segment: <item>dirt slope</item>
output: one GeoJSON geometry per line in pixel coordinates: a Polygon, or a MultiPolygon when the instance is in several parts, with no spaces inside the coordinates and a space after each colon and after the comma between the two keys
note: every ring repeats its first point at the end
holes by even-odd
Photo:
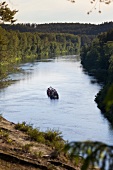
{"type": "Polygon", "coordinates": [[[45,144],[41,144],[30,140],[29,136],[26,134],[20,131],[15,129],[15,124],[8,121],[2,117],[0,117],[0,170],[41,170],[39,169],[46,170],[80,170],[80,164],[75,166],[63,153],[58,154],[56,150],[53,149],[55,148],[50,147],[45,144]]]}

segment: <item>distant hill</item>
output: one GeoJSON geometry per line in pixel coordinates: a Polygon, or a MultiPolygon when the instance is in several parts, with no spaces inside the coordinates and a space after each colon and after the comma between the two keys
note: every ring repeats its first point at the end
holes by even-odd
{"type": "Polygon", "coordinates": [[[42,24],[32,24],[28,23],[24,24],[13,24],[15,25],[2,24],[1,26],[7,30],[15,30],[15,31],[17,30],[21,32],[32,32],[55,33],[70,33],[76,35],[97,35],[103,32],[106,32],[112,29],[113,29],[113,22],[106,22],[98,25],[94,24],[90,24],[89,22],[89,24],[85,23],[86,24],[80,23],[58,23],[42,24]]]}

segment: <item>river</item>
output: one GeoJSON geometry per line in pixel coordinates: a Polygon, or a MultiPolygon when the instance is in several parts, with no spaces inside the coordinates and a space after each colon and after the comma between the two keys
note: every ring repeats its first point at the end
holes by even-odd
{"type": "Polygon", "coordinates": [[[42,131],[45,131],[49,129],[53,130],[57,130],[61,131],[64,139],[70,141],[83,141],[87,140],[98,141],[104,142],[108,144],[113,144],[113,130],[108,122],[101,113],[94,101],[95,95],[97,94],[101,87],[98,83],[92,83],[92,81],[95,81],[93,77],[88,76],[83,70],[82,66],[81,66],[79,57],[75,56],[62,56],[51,59],[46,59],[29,63],[19,65],[25,72],[10,75],[11,78],[18,81],[11,85],[6,88],[0,90],[0,114],[8,120],[15,123],[22,122],[24,121],[38,128],[42,131]],[[47,97],[46,90],[49,86],[54,87],[58,92],[60,97],[59,100],[51,100],[47,97]]]}

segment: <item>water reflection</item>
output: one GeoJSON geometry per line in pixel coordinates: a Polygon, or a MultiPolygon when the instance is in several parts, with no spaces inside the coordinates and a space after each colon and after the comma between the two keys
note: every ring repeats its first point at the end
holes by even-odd
{"type": "Polygon", "coordinates": [[[109,125],[108,121],[104,118],[94,101],[95,96],[101,87],[96,83],[92,84],[91,82],[95,79],[83,73],[82,67],[80,63],[80,58],[77,56],[59,56],[59,57],[47,59],[45,60],[41,59],[40,62],[29,63],[20,65],[20,66],[24,71],[24,73],[17,74],[15,75],[11,75],[13,79],[21,80],[10,86],[3,91],[0,91],[0,113],[2,113],[4,117],[11,121],[15,123],[25,121],[32,124],[37,127],[40,127],[41,130],[47,130],[47,128],[55,129],[62,131],[64,139],[70,141],[74,140],[78,141],[83,140],[88,140],[101,141],[112,145],[113,137],[113,131],[109,125]],[[57,89],[60,97],[59,101],[50,100],[46,93],[46,88],[51,86],[57,89]]]}

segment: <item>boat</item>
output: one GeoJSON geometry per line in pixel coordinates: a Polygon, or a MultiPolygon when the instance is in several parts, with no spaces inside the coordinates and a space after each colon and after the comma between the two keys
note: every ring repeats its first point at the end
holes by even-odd
{"type": "Polygon", "coordinates": [[[57,90],[51,87],[50,86],[47,90],[47,94],[49,98],[50,96],[50,99],[59,99],[59,96],[57,91],[55,91],[57,90]]]}

